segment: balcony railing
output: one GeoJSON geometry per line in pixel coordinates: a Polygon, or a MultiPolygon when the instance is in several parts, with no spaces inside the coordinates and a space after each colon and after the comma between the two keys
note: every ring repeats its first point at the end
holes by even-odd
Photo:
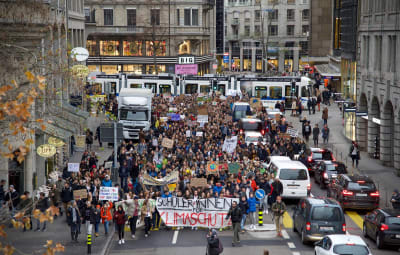
{"type": "Polygon", "coordinates": [[[91,10],[93,11],[90,11],[88,16],[85,15],[85,23],[96,23],[95,16],[95,10],[91,10]]]}
{"type": "Polygon", "coordinates": [[[235,25],[239,25],[239,19],[237,18],[235,18],[233,19],[231,24],[237,26],[235,25]]]}
{"type": "Polygon", "coordinates": [[[96,33],[114,33],[118,34],[129,33],[142,33],[144,32],[144,28],[143,27],[131,26],[96,26],[96,33]]]}

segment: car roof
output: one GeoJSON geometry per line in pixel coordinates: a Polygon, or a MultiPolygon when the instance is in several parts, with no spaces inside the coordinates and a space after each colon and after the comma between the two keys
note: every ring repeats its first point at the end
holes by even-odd
{"type": "Polygon", "coordinates": [[[366,244],[361,237],[356,235],[340,234],[334,234],[332,235],[327,235],[332,241],[333,244],[340,244],[353,243],[357,245],[365,245],[366,247],[366,244]]]}
{"type": "Polygon", "coordinates": [[[249,137],[247,136],[254,137],[262,137],[262,134],[260,132],[256,131],[245,131],[244,134],[245,132],[245,137],[249,137]]]}
{"type": "Polygon", "coordinates": [[[310,148],[311,152],[316,152],[329,151],[328,149],[322,148],[318,148],[312,147],[310,148]]]}
{"type": "Polygon", "coordinates": [[[383,208],[379,209],[379,211],[380,211],[387,217],[396,217],[400,216],[400,211],[399,209],[385,208],[381,209],[383,208]]]}
{"type": "Polygon", "coordinates": [[[366,175],[360,175],[356,174],[352,175],[344,174],[342,175],[349,181],[354,182],[361,181],[372,182],[373,184],[373,180],[371,178],[366,175]]]}
{"type": "Polygon", "coordinates": [[[299,168],[307,170],[307,168],[304,164],[299,161],[287,160],[277,160],[279,161],[274,161],[274,164],[279,168],[286,168],[291,169],[295,167],[296,167],[297,170],[299,168]]]}
{"type": "Polygon", "coordinates": [[[315,198],[307,198],[306,200],[312,205],[332,205],[339,206],[338,202],[337,201],[330,198],[320,197],[322,198],[317,198],[313,197],[315,198]]]}

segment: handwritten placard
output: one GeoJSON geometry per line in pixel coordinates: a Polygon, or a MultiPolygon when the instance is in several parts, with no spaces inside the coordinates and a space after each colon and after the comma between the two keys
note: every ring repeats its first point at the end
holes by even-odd
{"type": "Polygon", "coordinates": [[[192,188],[193,187],[206,187],[208,186],[207,181],[207,179],[205,178],[192,178],[190,183],[191,183],[192,188]]]}
{"type": "Polygon", "coordinates": [[[167,138],[163,138],[162,142],[162,146],[166,148],[172,149],[173,147],[174,141],[171,139],[167,138]]]}
{"type": "Polygon", "coordinates": [[[75,200],[82,199],[86,199],[87,197],[87,190],[85,189],[82,189],[78,190],[74,190],[73,192],[73,196],[75,200]]]}
{"type": "Polygon", "coordinates": [[[101,186],[100,189],[99,196],[99,200],[101,201],[105,200],[112,201],[118,201],[118,188],[116,187],[107,187],[101,186]]]}
{"type": "Polygon", "coordinates": [[[68,163],[68,172],[79,172],[79,165],[81,164],[77,163],[68,163]]]}

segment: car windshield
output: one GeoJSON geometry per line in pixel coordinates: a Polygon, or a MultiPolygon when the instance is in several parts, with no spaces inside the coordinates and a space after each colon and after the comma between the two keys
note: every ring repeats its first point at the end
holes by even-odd
{"type": "Polygon", "coordinates": [[[367,247],[363,245],[355,245],[339,244],[341,245],[336,245],[333,247],[333,251],[335,254],[346,255],[368,255],[369,253],[369,252],[367,247]]]}
{"type": "Polygon", "coordinates": [[[262,127],[260,126],[262,126],[261,122],[251,121],[247,122],[243,121],[242,124],[242,128],[247,131],[249,130],[253,131],[257,131],[262,129],[262,127]]]}
{"type": "Polygon", "coordinates": [[[393,224],[400,225],[400,217],[398,216],[396,217],[387,217],[386,219],[386,223],[389,224],[393,224]]]}
{"type": "Polygon", "coordinates": [[[315,160],[333,160],[332,155],[330,152],[331,151],[324,151],[322,152],[313,152],[312,154],[312,158],[315,160]]]}
{"type": "Polygon", "coordinates": [[[148,115],[147,111],[135,111],[123,109],[121,110],[120,111],[120,118],[121,120],[136,121],[147,121],[148,119],[148,115]]]}
{"type": "Polygon", "coordinates": [[[279,179],[282,180],[307,180],[307,174],[306,170],[302,169],[281,169],[279,176],[279,179]]]}
{"type": "Polygon", "coordinates": [[[371,182],[366,182],[361,181],[357,182],[349,182],[348,185],[348,189],[351,190],[375,191],[376,189],[375,184],[371,182]]]}
{"type": "Polygon", "coordinates": [[[234,111],[234,118],[236,119],[245,118],[246,116],[246,111],[234,111]]]}
{"type": "Polygon", "coordinates": [[[311,219],[311,220],[318,221],[326,221],[330,222],[335,221],[340,221],[342,217],[341,216],[341,212],[339,208],[337,207],[333,207],[317,206],[319,207],[314,207],[312,212],[311,219]]]}

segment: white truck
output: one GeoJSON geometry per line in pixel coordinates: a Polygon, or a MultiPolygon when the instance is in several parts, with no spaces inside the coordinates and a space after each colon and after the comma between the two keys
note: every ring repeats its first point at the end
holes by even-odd
{"type": "Polygon", "coordinates": [[[150,130],[151,125],[152,97],[153,95],[151,89],[133,88],[122,88],[119,93],[118,102],[118,122],[123,125],[123,135],[125,139],[139,139],[139,132],[142,130],[146,132],[150,130]]]}

